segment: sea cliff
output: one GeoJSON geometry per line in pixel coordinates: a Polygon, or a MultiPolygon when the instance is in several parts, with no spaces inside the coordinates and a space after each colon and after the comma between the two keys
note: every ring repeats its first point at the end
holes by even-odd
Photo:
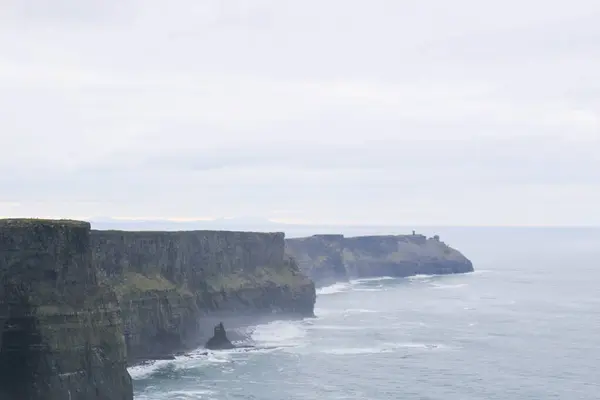
{"type": "Polygon", "coordinates": [[[99,282],[97,271],[91,261],[90,225],[85,222],[63,220],[59,221],[39,220],[0,220],[0,400],[85,400],[89,399],[112,400],[129,400],[133,398],[131,379],[126,368],[126,351],[119,305],[115,291],[99,282]]]}
{"type": "Polygon", "coordinates": [[[215,320],[236,317],[256,318],[301,317],[312,316],[316,297],[314,283],[300,272],[295,262],[284,254],[285,246],[284,233],[271,233],[208,231],[158,232],[92,231],[92,263],[102,274],[102,279],[115,288],[123,313],[125,337],[130,363],[162,357],[200,345],[211,335],[215,320]]]}
{"type": "Polygon", "coordinates": [[[316,297],[314,283],[300,272],[296,262],[285,254],[284,233],[226,232],[222,231],[154,232],[92,231],[89,223],[80,221],[11,219],[0,222],[0,400],[26,399],[31,400],[129,400],[133,398],[131,379],[126,366],[149,359],[164,358],[202,344],[212,333],[215,321],[222,320],[252,324],[267,319],[312,317],[316,297]]]}
{"type": "Polygon", "coordinates": [[[448,274],[473,272],[473,263],[460,252],[444,243],[436,236],[429,238],[419,234],[404,235],[344,237],[343,235],[319,235],[303,238],[286,239],[286,253],[297,261],[301,271],[310,277],[319,287],[353,278],[364,278],[385,276],[404,277],[420,274],[448,274]]]}

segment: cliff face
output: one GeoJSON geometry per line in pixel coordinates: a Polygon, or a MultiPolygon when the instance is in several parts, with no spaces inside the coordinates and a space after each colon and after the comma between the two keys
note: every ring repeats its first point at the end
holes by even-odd
{"type": "Polygon", "coordinates": [[[301,271],[308,275],[312,280],[320,285],[327,285],[348,279],[348,273],[346,269],[344,257],[344,251],[345,239],[343,235],[313,235],[315,236],[297,239],[287,239],[285,243],[286,247],[286,253],[296,260],[301,271]]]}
{"type": "Polygon", "coordinates": [[[85,400],[89,399],[128,400],[133,398],[131,379],[126,369],[126,351],[118,302],[114,291],[98,283],[96,271],[91,262],[89,223],[73,221],[21,220],[0,220],[0,399],[55,400],[85,400]]]}
{"type": "Polygon", "coordinates": [[[350,278],[362,278],[384,276],[404,277],[420,274],[447,274],[473,272],[472,262],[458,251],[448,246],[437,238],[427,238],[422,235],[413,235],[346,237],[339,235],[316,235],[311,237],[286,240],[286,253],[297,259],[301,270],[319,285],[326,285],[335,281],[346,280],[350,278]]]}
{"type": "Polygon", "coordinates": [[[240,316],[312,316],[316,296],[314,284],[300,272],[294,261],[284,255],[284,233],[223,232],[218,231],[154,232],[92,231],[93,263],[103,274],[102,279],[114,286],[122,307],[128,353],[131,362],[163,356],[201,344],[211,334],[215,317],[240,316]]]}

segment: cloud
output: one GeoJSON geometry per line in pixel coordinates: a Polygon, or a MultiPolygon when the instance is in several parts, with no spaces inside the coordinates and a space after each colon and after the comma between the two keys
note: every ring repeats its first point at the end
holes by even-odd
{"type": "Polygon", "coordinates": [[[600,224],[593,201],[600,186],[600,96],[599,4],[592,1],[509,1],[493,4],[462,0],[450,4],[437,0],[399,2],[391,0],[363,1],[204,1],[88,1],[60,0],[49,5],[28,1],[8,1],[0,13],[0,140],[3,150],[0,180],[0,215],[98,215],[191,218],[210,216],[252,215],[309,220],[414,222],[423,224],[588,223],[600,224]]]}

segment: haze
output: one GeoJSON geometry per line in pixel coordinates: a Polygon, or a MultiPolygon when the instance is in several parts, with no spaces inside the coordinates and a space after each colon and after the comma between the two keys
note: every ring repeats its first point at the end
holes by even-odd
{"type": "Polygon", "coordinates": [[[244,1],[72,0],[4,0],[0,13],[0,216],[157,218],[188,219],[250,216],[288,222],[353,224],[520,225],[600,225],[600,7],[599,1],[512,0],[489,2],[470,0],[369,1],[263,0],[244,1]]]}

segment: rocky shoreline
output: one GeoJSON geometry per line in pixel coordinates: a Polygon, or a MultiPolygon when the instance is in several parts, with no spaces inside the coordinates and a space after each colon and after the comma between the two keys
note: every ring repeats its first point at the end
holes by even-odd
{"type": "Polygon", "coordinates": [[[132,384],[127,367],[160,359],[167,360],[203,345],[215,333],[214,326],[222,321],[229,330],[274,320],[313,317],[316,298],[315,282],[320,286],[355,277],[380,276],[407,276],[419,273],[456,273],[473,271],[471,262],[436,238],[427,238],[417,235],[346,238],[341,235],[318,235],[302,239],[286,239],[283,233],[211,231],[157,232],[94,231],[86,221],[11,219],[0,221],[0,363],[0,400],[19,398],[37,400],[133,399],[132,384]]]}

